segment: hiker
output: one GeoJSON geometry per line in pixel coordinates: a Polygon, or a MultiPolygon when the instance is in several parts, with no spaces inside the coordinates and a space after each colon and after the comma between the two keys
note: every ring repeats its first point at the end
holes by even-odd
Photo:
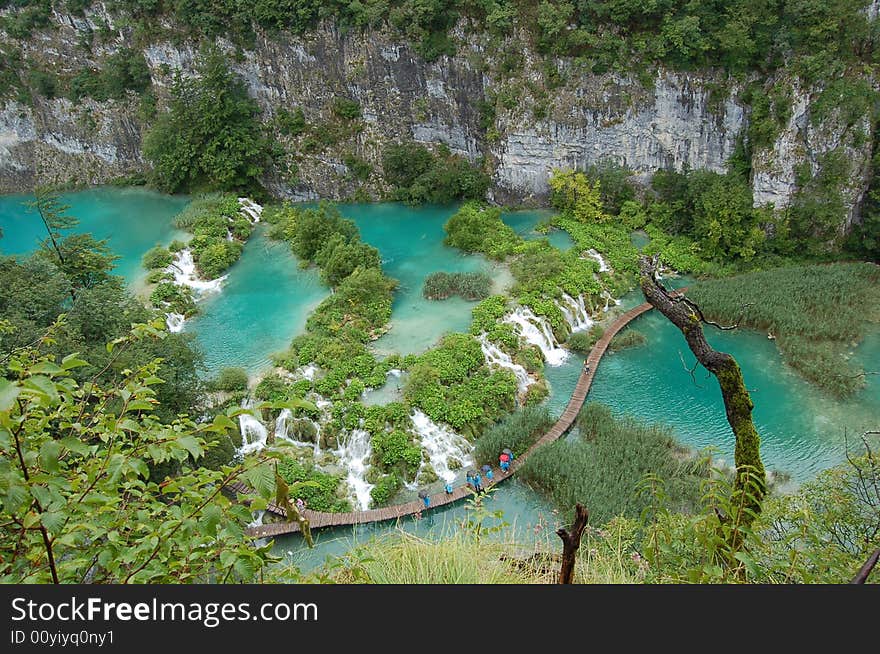
{"type": "Polygon", "coordinates": [[[506,453],[502,453],[499,458],[499,464],[501,469],[505,474],[509,473],[510,461],[510,456],[506,453]]]}
{"type": "Polygon", "coordinates": [[[515,456],[511,449],[507,448],[506,448],[502,450],[503,453],[508,455],[509,457],[509,461],[512,462],[515,458],[515,456]]]}
{"type": "Polygon", "coordinates": [[[493,473],[491,467],[488,465],[484,465],[483,464],[482,469],[485,474],[487,480],[487,484],[493,480],[493,473]]]}
{"type": "Polygon", "coordinates": [[[430,497],[427,491],[420,491],[419,496],[422,500],[424,504],[425,509],[428,509],[430,505],[430,497]]]}
{"type": "Polygon", "coordinates": [[[451,482],[447,482],[445,485],[445,491],[447,495],[451,494],[453,492],[453,488],[451,482]]]}
{"type": "Polygon", "coordinates": [[[474,483],[475,490],[478,494],[484,492],[481,484],[482,480],[481,476],[478,471],[473,479],[474,483]]]}
{"type": "Polygon", "coordinates": [[[472,471],[468,471],[466,475],[466,481],[468,486],[472,488],[474,487],[474,480],[473,476],[472,471]]]}

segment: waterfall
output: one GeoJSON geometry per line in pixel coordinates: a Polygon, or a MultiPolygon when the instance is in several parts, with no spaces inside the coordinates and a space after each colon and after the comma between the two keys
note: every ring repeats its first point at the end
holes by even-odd
{"type": "Polygon", "coordinates": [[[263,519],[265,514],[265,510],[260,510],[252,512],[253,520],[247,526],[252,528],[264,525],[263,524],[263,519]]]}
{"type": "Polygon", "coordinates": [[[593,325],[593,321],[590,317],[581,294],[576,299],[563,292],[562,294],[563,302],[557,304],[561,310],[571,328],[572,332],[584,331],[588,329],[593,325]]]}
{"type": "Polygon", "coordinates": [[[486,333],[482,333],[478,339],[480,343],[482,351],[487,362],[490,366],[493,365],[510,370],[514,373],[518,386],[518,391],[520,395],[524,394],[533,381],[524,367],[513,362],[510,356],[504,352],[490,341],[486,333]]]}
{"type": "Polygon", "coordinates": [[[364,510],[369,508],[371,497],[370,493],[374,485],[367,482],[365,477],[370,466],[369,462],[372,452],[369,432],[361,429],[354,429],[348,433],[346,437],[340,438],[340,444],[335,453],[340,461],[340,465],[348,469],[348,473],[346,481],[353,492],[359,509],[364,510]]]}
{"type": "Polygon", "coordinates": [[[603,312],[607,312],[609,309],[610,303],[613,302],[615,306],[622,304],[619,299],[615,299],[607,290],[604,290],[602,296],[605,300],[605,304],[603,308],[603,312]]]}
{"type": "Polygon", "coordinates": [[[203,280],[198,276],[195,263],[191,251],[186,248],[176,253],[172,264],[165,269],[174,276],[174,284],[180,286],[185,286],[195,291],[198,296],[205,294],[219,291],[228,275],[224,275],[214,280],[207,281],[203,280]]]}
{"type": "MultiPolygon", "coordinates": [[[[245,454],[258,451],[265,447],[268,435],[268,431],[264,425],[251,413],[244,413],[239,416],[239,423],[242,440],[241,453],[245,454]]],[[[250,410],[254,405],[253,400],[248,399],[243,402],[242,407],[250,410]]]]}
{"type": "Polygon", "coordinates": [[[252,223],[259,223],[261,219],[261,215],[264,208],[249,198],[241,197],[238,200],[240,207],[241,213],[245,215],[252,223]]]}
{"type": "Polygon", "coordinates": [[[592,248],[586,251],[586,255],[590,258],[596,260],[599,264],[599,272],[606,272],[611,271],[610,267],[599,252],[592,248]]]}
{"type": "Polygon", "coordinates": [[[185,320],[185,316],[181,314],[171,312],[166,314],[166,324],[170,333],[177,333],[182,332],[185,320]]]}
{"type": "Polygon", "coordinates": [[[560,366],[568,356],[568,351],[559,346],[548,323],[544,318],[537,316],[527,307],[519,306],[512,313],[505,317],[504,321],[516,325],[519,329],[519,334],[529,343],[539,347],[547,363],[552,366],[560,366]]]}
{"type": "Polygon", "coordinates": [[[288,422],[292,417],[292,410],[284,408],[279,414],[276,420],[274,432],[276,439],[283,439],[292,445],[304,447],[312,448],[316,457],[320,452],[320,423],[311,421],[314,426],[316,431],[314,443],[295,439],[289,433],[289,427],[288,422]]]}
{"type": "Polygon", "coordinates": [[[428,454],[430,462],[439,478],[451,483],[457,475],[449,466],[449,462],[454,459],[459,461],[462,467],[467,466],[473,463],[470,453],[472,448],[470,443],[462,436],[443,426],[437,425],[425,414],[416,408],[412,414],[413,425],[420,437],[422,446],[428,454]]]}
{"type": "Polygon", "coordinates": [[[275,434],[276,438],[280,438],[286,440],[290,440],[288,437],[288,429],[287,422],[292,416],[292,410],[285,408],[279,414],[276,420],[275,427],[275,434]]]}

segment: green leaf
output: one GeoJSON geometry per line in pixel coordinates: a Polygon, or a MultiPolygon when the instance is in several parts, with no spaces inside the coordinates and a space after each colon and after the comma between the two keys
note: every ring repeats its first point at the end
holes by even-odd
{"type": "Polygon", "coordinates": [[[64,372],[64,369],[53,362],[47,361],[41,361],[31,367],[30,372],[33,374],[40,373],[38,374],[55,375],[64,372]]]}
{"type": "Polygon", "coordinates": [[[42,513],[40,516],[40,520],[44,527],[53,535],[54,535],[60,532],[64,525],[66,517],[62,511],[58,510],[52,510],[42,513]]]}
{"type": "Polygon", "coordinates": [[[53,382],[48,377],[37,375],[26,379],[23,385],[24,388],[36,393],[39,396],[46,400],[48,404],[53,405],[60,403],[60,398],[53,382]]]}
{"type": "Polygon", "coordinates": [[[71,369],[88,365],[86,361],[78,358],[78,353],[71,353],[63,358],[61,365],[62,369],[66,371],[71,369]]]}
{"type": "Polygon", "coordinates": [[[191,455],[195,458],[197,458],[201,456],[203,452],[201,447],[195,437],[191,435],[185,435],[177,439],[177,444],[186,450],[191,455]]]}
{"type": "Polygon", "coordinates": [[[19,387],[6,379],[0,378],[0,411],[6,411],[10,410],[14,403],[20,392],[19,387]]]}
{"type": "Polygon", "coordinates": [[[155,402],[151,402],[147,400],[134,400],[128,404],[128,409],[132,411],[140,410],[144,410],[151,411],[155,408],[155,402]]]}
{"type": "Polygon", "coordinates": [[[60,442],[54,440],[50,440],[43,443],[40,449],[40,463],[43,469],[52,473],[59,471],[58,461],[62,447],[60,442]]]}
{"type": "Polygon", "coordinates": [[[246,472],[243,476],[250,486],[254,488],[259,495],[265,498],[270,498],[274,496],[275,492],[275,474],[273,469],[267,465],[260,465],[246,472]]]}

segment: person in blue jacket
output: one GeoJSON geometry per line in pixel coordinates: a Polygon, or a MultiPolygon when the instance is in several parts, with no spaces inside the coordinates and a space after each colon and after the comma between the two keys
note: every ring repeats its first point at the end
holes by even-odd
{"type": "Polygon", "coordinates": [[[424,504],[425,509],[428,509],[430,505],[430,497],[427,491],[420,491],[419,495],[422,500],[424,504]]]}
{"type": "Polygon", "coordinates": [[[481,484],[482,480],[481,476],[478,471],[473,478],[474,482],[475,491],[478,493],[482,493],[483,489],[481,484]]]}
{"type": "Polygon", "coordinates": [[[450,494],[453,492],[453,488],[451,482],[447,482],[445,485],[445,490],[446,494],[450,494]]]}

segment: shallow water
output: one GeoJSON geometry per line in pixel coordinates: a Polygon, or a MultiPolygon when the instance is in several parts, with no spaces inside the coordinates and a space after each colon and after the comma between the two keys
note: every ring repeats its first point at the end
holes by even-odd
{"type": "MultiPolygon", "coordinates": [[[[755,407],[752,413],[761,438],[762,457],[767,468],[789,473],[795,483],[807,480],[823,469],[836,465],[845,459],[845,430],[850,438],[880,424],[880,375],[867,376],[867,387],[847,401],[836,401],[814,388],[784,364],[774,343],[763,334],[747,330],[723,332],[707,327],[707,337],[715,348],[732,354],[740,364],[755,407]]],[[[617,415],[628,414],[649,422],[661,422],[673,427],[677,440],[694,448],[715,447],[717,457],[732,465],[734,440],[725,416],[722,398],[716,381],[702,368],[697,369],[694,380],[684,366],[693,367],[695,360],[679,331],[658,313],[652,311],[635,320],[630,326],[646,334],[647,342],[644,346],[606,354],[598,368],[588,399],[609,405],[617,415]]],[[[558,414],[565,406],[577,380],[584,358],[573,357],[560,368],[545,368],[552,389],[548,404],[558,414]]],[[[853,353],[868,371],[880,368],[880,332],[875,330],[853,353]]],[[[642,300],[638,291],[626,296],[622,307],[627,308],[642,300]]]]}
{"type": "MultiPolygon", "coordinates": [[[[273,552],[298,566],[302,572],[310,572],[321,566],[328,559],[342,556],[374,537],[380,539],[393,537],[398,529],[426,538],[439,540],[463,528],[461,523],[472,516],[463,501],[454,505],[441,507],[423,512],[421,517],[406,517],[397,522],[391,522],[324,529],[313,532],[315,547],[309,550],[300,534],[293,534],[276,537],[273,552]]],[[[494,536],[502,540],[513,540],[522,545],[544,540],[548,532],[555,530],[560,519],[549,503],[521,482],[514,479],[502,483],[485,503],[485,511],[503,511],[503,520],[510,526],[494,536]]],[[[500,521],[488,518],[483,522],[484,526],[498,526],[500,521]]]]}
{"type": "MultiPolygon", "coordinates": [[[[66,214],[79,219],[79,224],[74,231],[78,233],[91,233],[98,239],[106,238],[113,253],[120,256],[113,273],[123,276],[129,284],[134,284],[147,274],[140,264],[143,254],[156,244],[167,244],[185,234],[173,228],[173,218],[190,202],[186,196],[169,196],[141,188],[105,187],[65,194],[59,199],[70,206],[66,214]]],[[[33,195],[0,196],[0,228],[4,234],[0,241],[0,253],[17,255],[32,252],[47,235],[37,212],[24,207],[23,202],[33,200],[33,195]]]]}
{"type": "Polygon", "coordinates": [[[195,333],[197,342],[203,351],[209,374],[214,374],[225,366],[240,366],[251,372],[270,366],[270,354],[286,349],[293,335],[303,331],[308,316],[329,293],[315,268],[302,269],[287,245],[267,238],[262,227],[258,227],[244,248],[241,258],[228,272],[228,278],[221,291],[199,303],[200,313],[185,324],[185,331],[195,333]]]}

